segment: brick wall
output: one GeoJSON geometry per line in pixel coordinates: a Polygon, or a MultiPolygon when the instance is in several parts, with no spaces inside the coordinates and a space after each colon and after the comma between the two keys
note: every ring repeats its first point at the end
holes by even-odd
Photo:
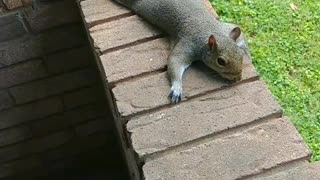
{"type": "Polygon", "coordinates": [[[105,99],[102,85],[88,44],[86,35],[82,26],[75,1],[68,0],[36,1],[26,0],[0,0],[0,148],[0,178],[11,179],[60,179],[64,177],[68,179],[73,178],[74,172],[81,177],[87,176],[91,179],[102,177],[126,177],[122,170],[121,157],[113,130],[113,120],[105,99]],[[94,176],[89,172],[94,172],[94,176]]]}
{"type": "Polygon", "coordinates": [[[25,6],[27,6],[32,5],[32,1],[34,0],[0,0],[0,6],[2,6],[4,11],[12,10],[24,7],[25,6]]]}

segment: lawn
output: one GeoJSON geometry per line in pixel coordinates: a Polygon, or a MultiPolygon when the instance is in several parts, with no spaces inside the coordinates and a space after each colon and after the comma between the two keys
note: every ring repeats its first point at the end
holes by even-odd
{"type": "Polygon", "coordinates": [[[239,24],[246,35],[255,66],[260,74],[262,79],[267,83],[269,88],[283,108],[285,113],[292,121],[312,151],[313,153],[312,161],[320,161],[320,1],[318,0],[228,0],[210,0],[213,6],[218,13],[222,21],[239,24]]]}

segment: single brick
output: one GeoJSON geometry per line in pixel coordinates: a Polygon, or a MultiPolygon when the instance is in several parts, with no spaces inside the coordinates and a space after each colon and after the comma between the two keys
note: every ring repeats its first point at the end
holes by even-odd
{"type": "Polygon", "coordinates": [[[86,42],[86,36],[80,25],[69,25],[71,26],[66,26],[54,29],[41,34],[35,35],[27,35],[17,39],[11,41],[0,43],[0,60],[1,58],[0,66],[6,66],[30,59],[42,56],[46,53],[51,53],[60,50],[67,49],[85,44],[86,42]]]}
{"type": "Polygon", "coordinates": [[[8,93],[8,91],[7,90],[4,90],[0,91],[0,111],[11,107],[14,105],[14,101],[13,100],[8,93]]]}
{"type": "Polygon", "coordinates": [[[4,68],[0,69],[0,89],[9,87],[29,81],[46,76],[47,75],[45,67],[42,60],[37,59],[37,60],[28,61],[4,68]]]}
{"type": "Polygon", "coordinates": [[[57,160],[62,159],[70,158],[81,153],[100,147],[106,144],[108,138],[107,137],[105,133],[97,133],[92,135],[80,138],[73,139],[72,141],[65,144],[56,148],[51,150],[44,153],[43,154],[42,158],[44,161],[49,163],[57,160]]]}
{"type": "Polygon", "coordinates": [[[0,130],[0,147],[15,143],[20,141],[31,137],[31,132],[29,128],[30,127],[24,126],[18,126],[20,127],[9,128],[11,129],[0,130]]]}
{"type": "Polygon", "coordinates": [[[88,123],[82,124],[81,124],[75,127],[76,134],[79,136],[87,136],[94,133],[99,132],[103,132],[101,131],[108,132],[112,132],[112,127],[110,123],[111,120],[106,117],[104,117],[96,120],[92,120],[87,122],[88,123]]]}
{"type": "Polygon", "coordinates": [[[29,5],[31,5],[33,1],[34,0],[21,0],[24,6],[29,5]]]}
{"type": "Polygon", "coordinates": [[[105,105],[103,104],[92,104],[90,105],[85,105],[87,106],[77,108],[70,111],[66,111],[60,114],[56,115],[43,119],[38,120],[36,121],[32,121],[30,125],[32,130],[33,135],[38,136],[39,136],[50,133],[54,131],[60,130],[70,126],[75,125],[79,123],[107,115],[107,111],[105,105]]]}
{"type": "Polygon", "coordinates": [[[139,40],[154,37],[160,34],[160,31],[156,29],[144,21],[140,17],[136,16],[132,16],[114,21],[98,25],[90,28],[90,33],[92,37],[94,43],[96,47],[103,51],[123,45],[130,43],[133,43],[139,40]],[[127,31],[130,30],[130,33],[127,31]]]}
{"type": "Polygon", "coordinates": [[[26,153],[27,152],[23,150],[23,146],[20,145],[22,144],[17,144],[9,146],[8,146],[1,148],[0,149],[0,163],[2,164],[4,162],[10,161],[16,159],[25,155],[26,153]]]}
{"type": "Polygon", "coordinates": [[[240,85],[236,87],[224,90],[198,98],[194,100],[173,107],[132,119],[127,123],[127,129],[130,133],[133,147],[138,155],[141,156],[159,151],[162,151],[174,146],[184,143],[238,126],[260,120],[260,119],[271,115],[280,114],[281,110],[280,106],[276,103],[264,83],[259,80],[254,82],[240,85]]]}
{"type": "Polygon", "coordinates": [[[15,173],[14,175],[1,179],[2,180],[23,180],[47,180],[51,178],[51,177],[48,176],[46,171],[45,169],[41,167],[37,167],[27,171],[25,171],[21,173],[15,173]]]}
{"type": "MultiPolygon", "coordinates": [[[[23,6],[29,5],[32,4],[32,0],[3,0],[4,5],[10,10],[22,7],[23,6]]],[[[1,2],[0,5],[1,7],[1,2]]]]}
{"type": "Polygon", "coordinates": [[[50,135],[38,138],[35,138],[28,142],[27,146],[29,147],[30,152],[42,152],[48,149],[56,147],[70,141],[73,137],[73,132],[69,131],[61,131],[50,135]]]}
{"type": "Polygon", "coordinates": [[[34,138],[30,140],[26,141],[2,148],[0,148],[0,162],[3,162],[14,159],[29,155],[35,153],[40,153],[48,150],[49,149],[57,147],[68,142],[73,138],[73,134],[71,132],[65,131],[61,131],[63,132],[58,132],[50,135],[38,138],[34,138]]]}
{"type": "Polygon", "coordinates": [[[212,6],[211,2],[207,0],[203,0],[204,3],[207,8],[207,9],[212,15],[218,19],[219,19],[219,17],[215,10],[212,6]]]}
{"type": "Polygon", "coordinates": [[[103,95],[102,87],[98,86],[93,86],[95,87],[92,87],[81,89],[78,90],[70,93],[65,93],[63,96],[65,108],[68,109],[83,105],[92,103],[104,101],[105,100],[103,95]]]}
{"type": "Polygon", "coordinates": [[[143,167],[144,176],[146,180],[157,179],[197,179],[201,180],[214,179],[238,179],[244,176],[260,173],[264,170],[276,167],[280,164],[295,160],[301,158],[308,158],[310,154],[308,149],[294,127],[286,117],[282,119],[277,119],[267,123],[259,125],[237,133],[216,139],[212,139],[184,150],[178,150],[154,160],[147,161],[143,167]]]}
{"type": "Polygon", "coordinates": [[[41,42],[40,42],[43,48],[45,53],[51,53],[59,50],[72,48],[73,47],[78,47],[87,43],[87,37],[81,23],[73,25],[63,26],[59,28],[55,28],[51,30],[44,33],[40,34],[41,38],[41,42]]]}
{"type": "Polygon", "coordinates": [[[3,2],[8,9],[10,10],[21,7],[22,5],[23,7],[23,3],[22,0],[3,0],[3,2]]]}
{"type": "Polygon", "coordinates": [[[39,7],[31,9],[25,11],[26,20],[27,20],[30,26],[32,31],[36,33],[58,26],[80,21],[80,18],[78,10],[75,1],[53,1],[55,2],[45,3],[40,3],[39,7]]]}
{"type": "Polygon", "coordinates": [[[18,13],[10,13],[0,17],[0,42],[1,42],[16,38],[25,34],[26,32],[23,25],[18,18],[18,13]]]}
{"type": "Polygon", "coordinates": [[[157,70],[162,69],[167,65],[167,59],[170,53],[170,49],[168,39],[164,38],[160,38],[162,39],[157,39],[150,42],[144,43],[140,45],[134,46],[109,53],[100,56],[107,78],[108,82],[110,83],[127,78],[133,77],[139,75],[157,70]]]}
{"type": "Polygon", "coordinates": [[[38,36],[27,35],[18,39],[2,43],[0,43],[0,56],[1,62],[3,66],[7,66],[12,64],[43,55],[42,50],[42,46],[40,42],[40,37],[38,36]]]}
{"type": "Polygon", "coordinates": [[[82,2],[80,3],[82,11],[84,15],[85,22],[91,25],[92,24],[104,20],[106,21],[119,16],[128,14],[132,13],[129,10],[111,0],[88,0],[84,1],[80,1],[82,2]]]}
{"type": "Polygon", "coordinates": [[[96,71],[89,69],[82,70],[76,71],[42,80],[36,81],[11,88],[10,87],[10,91],[18,104],[24,103],[38,99],[57,94],[72,90],[86,86],[94,84],[97,80],[96,71]]]}
{"type": "MultiPolygon", "coordinates": [[[[114,94],[115,98],[117,102],[117,106],[122,116],[126,116],[130,115],[146,110],[151,109],[170,104],[169,100],[168,95],[170,88],[169,82],[167,76],[167,72],[165,72],[160,74],[149,76],[145,78],[119,84],[112,90],[114,94]]],[[[210,91],[219,89],[230,84],[221,78],[221,77],[201,63],[197,63],[195,66],[191,66],[187,71],[184,77],[183,85],[184,93],[184,97],[186,98],[190,97],[210,91]]],[[[247,80],[258,76],[252,64],[246,59],[243,66],[243,75],[242,80],[247,80]]]]}
{"type": "Polygon", "coordinates": [[[0,178],[2,178],[19,173],[34,169],[41,167],[41,162],[39,158],[35,157],[28,157],[23,159],[22,159],[11,162],[9,162],[5,164],[1,164],[0,167],[0,178]]]}
{"type": "MultiPolygon", "coordinates": [[[[85,170],[89,170],[97,167],[97,165],[101,167],[101,166],[103,162],[101,162],[103,157],[106,156],[104,151],[103,153],[100,148],[96,149],[92,151],[85,152],[77,155],[77,156],[64,159],[62,159],[52,162],[53,161],[44,162],[44,166],[49,172],[50,174],[63,173],[65,178],[65,172],[77,172],[78,170],[78,174],[80,174],[82,169],[85,170]]],[[[79,176],[82,178],[75,178],[78,179],[96,179],[91,177],[87,178],[83,178],[83,176],[79,176]]],[[[105,168],[104,170],[108,170],[109,167],[107,167],[103,164],[105,168]]],[[[56,179],[64,179],[60,177],[56,179]]]]}
{"type": "Polygon", "coordinates": [[[1,3],[0,6],[0,15],[1,15],[6,12],[5,8],[1,7],[1,3]]]}
{"type": "Polygon", "coordinates": [[[268,176],[264,177],[258,177],[250,178],[253,180],[253,179],[258,180],[320,180],[320,163],[313,163],[313,164],[306,162],[306,163],[294,168],[268,176]]]}
{"type": "Polygon", "coordinates": [[[0,112],[1,121],[0,122],[0,129],[8,128],[9,127],[35,119],[42,118],[49,115],[62,111],[63,106],[61,100],[57,98],[51,98],[46,100],[38,101],[33,103],[20,106],[14,107],[10,109],[6,110],[0,112]]]}
{"type": "Polygon", "coordinates": [[[14,175],[1,179],[2,180],[35,180],[47,180],[51,178],[52,177],[49,177],[46,170],[42,167],[37,167],[30,170],[26,171],[25,171],[21,173],[15,173],[14,175]]]}
{"type": "MultiPolygon", "coordinates": [[[[121,156],[120,152],[118,151],[120,150],[116,151],[112,150],[115,148],[106,147],[108,146],[105,146],[90,150],[86,152],[81,153],[74,157],[63,159],[54,162],[50,161],[46,163],[45,164],[45,165],[50,172],[55,171],[60,171],[62,177],[65,177],[65,173],[67,169],[69,169],[78,170],[80,173],[79,169],[92,170],[96,171],[99,167],[99,169],[104,171],[105,172],[110,172],[119,171],[119,169],[124,167],[120,166],[122,162],[117,157],[121,156]]],[[[78,174],[80,178],[77,179],[95,179],[97,178],[93,178],[92,174],[88,176],[84,176],[84,177],[80,174],[78,174]]],[[[101,179],[115,179],[113,178],[108,178],[105,177],[101,179]]],[[[62,178],[58,178],[56,179],[60,179],[62,178]]],[[[125,178],[123,179],[127,179],[129,178],[125,178]]]]}
{"type": "Polygon", "coordinates": [[[90,53],[90,49],[87,45],[82,47],[73,49],[59,52],[54,54],[49,55],[45,60],[48,70],[50,74],[65,73],[72,70],[79,68],[88,66],[92,58],[90,53]]]}

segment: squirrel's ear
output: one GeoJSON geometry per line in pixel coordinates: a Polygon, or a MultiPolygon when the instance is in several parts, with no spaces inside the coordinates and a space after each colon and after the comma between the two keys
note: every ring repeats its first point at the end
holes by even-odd
{"type": "Polygon", "coordinates": [[[211,51],[213,47],[216,46],[217,43],[215,38],[212,34],[209,38],[208,43],[209,48],[211,51]]]}
{"type": "Polygon", "coordinates": [[[241,34],[241,31],[239,27],[235,27],[229,34],[229,37],[235,41],[238,39],[241,34]]]}

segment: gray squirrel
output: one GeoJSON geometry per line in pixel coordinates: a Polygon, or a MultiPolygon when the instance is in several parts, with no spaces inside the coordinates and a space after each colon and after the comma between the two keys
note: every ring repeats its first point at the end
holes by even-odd
{"type": "Polygon", "coordinates": [[[239,27],[219,21],[215,15],[208,10],[208,7],[204,0],[115,0],[119,3],[129,8],[152,24],[158,27],[170,35],[172,49],[168,61],[168,72],[171,83],[171,87],[169,96],[172,104],[180,102],[182,97],[182,78],[185,71],[191,64],[194,61],[200,60],[210,68],[217,72],[224,78],[233,81],[238,81],[241,79],[243,59],[245,55],[250,56],[243,36],[239,27]]]}

